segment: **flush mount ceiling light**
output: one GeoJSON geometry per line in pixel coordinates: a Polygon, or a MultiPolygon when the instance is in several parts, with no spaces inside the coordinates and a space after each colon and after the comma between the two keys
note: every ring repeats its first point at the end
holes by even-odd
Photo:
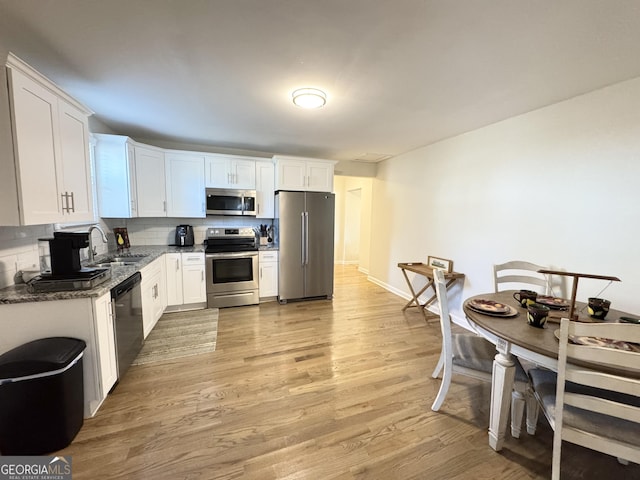
{"type": "Polygon", "coordinates": [[[318,108],[324,106],[326,102],[326,94],[321,90],[313,88],[302,88],[294,91],[292,94],[293,103],[300,107],[310,109],[318,108]]]}

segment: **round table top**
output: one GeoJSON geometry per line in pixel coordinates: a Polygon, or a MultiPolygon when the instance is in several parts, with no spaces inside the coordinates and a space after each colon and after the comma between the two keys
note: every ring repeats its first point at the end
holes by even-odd
{"type": "MultiPolygon", "coordinates": [[[[553,332],[559,329],[560,318],[548,318],[544,328],[538,328],[528,325],[526,317],[526,310],[513,297],[513,293],[518,290],[511,290],[502,292],[477,295],[466,300],[463,305],[463,309],[467,318],[474,324],[513,344],[547,357],[558,359],[559,343],[553,332]],[[517,315],[512,317],[499,317],[482,314],[468,307],[468,302],[475,299],[490,300],[509,305],[517,310],[517,315]]],[[[634,316],[627,313],[611,309],[607,315],[605,323],[617,323],[620,316],[634,316]]],[[[579,315],[579,320],[591,321],[587,313],[581,311],[587,305],[583,302],[576,302],[576,311],[579,315]]],[[[552,314],[559,317],[563,314],[568,316],[568,311],[557,311],[551,310],[552,314]]]]}

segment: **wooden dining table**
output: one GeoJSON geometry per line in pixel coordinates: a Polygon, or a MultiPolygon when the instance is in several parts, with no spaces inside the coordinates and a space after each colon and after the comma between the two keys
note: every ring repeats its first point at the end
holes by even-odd
{"type": "MultiPolygon", "coordinates": [[[[481,294],[467,299],[463,304],[463,310],[472,328],[479,334],[494,344],[497,351],[493,366],[489,434],[489,445],[498,452],[503,446],[508,420],[510,403],[515,373],[514,356],[531,362],[554,371],[558,369],[558,357],[559,343],[554,332],[559,329],[560,318],[567,316],[567,311],[552,310],[543,329],[528,325],[526,317],[526,311],[513,297],[515,290],[496,293],[481,294]],[[516,315],[508,317],[493,316],[481,313],[469,307],[469,302],[474,300],[489,300],[508,305],[516,310],[516,315]]],[[[603,322],[619,322],[620,317],[639,317],[636,315],[611,309],[603,322]]],[[[586,303],[576,301],[575,310],[579,321],[593,322],[586,311],[586,303]]]]}

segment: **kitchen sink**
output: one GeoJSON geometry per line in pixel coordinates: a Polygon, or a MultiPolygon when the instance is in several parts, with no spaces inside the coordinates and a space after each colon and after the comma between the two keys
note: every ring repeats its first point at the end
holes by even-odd
{"type": "Polygon", "coordinates": [[[108,268],[122,266],[130,266],[138,264],[136,263],[138,262],[111,261],[112,262],[107,262],[95,263],[90,265],[91,267],[104,268],[108,268]]]}
{"type": "Polygon", "coordinates": [[[119,266],[130,266],[135,265],[145,259],[148,255],[142,255],[121,255],[103,258],[99,263],[92,263],[90,266],[92,267],[107,268],[119,266]]]}
{"type": "Polygon", "coordinates": [[[138,255],[134,256],[121,256],[109,257],[104,261],[109,263],[120,262],[134,264],[143,260],[146,258],[146,255],[138,255]]]}

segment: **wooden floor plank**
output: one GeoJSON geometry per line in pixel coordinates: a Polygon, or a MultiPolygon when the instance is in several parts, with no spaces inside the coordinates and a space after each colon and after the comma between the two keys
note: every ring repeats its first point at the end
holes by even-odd
{"type": "MultiPolygon", "coordinates": [[[[441,411],[436,413],[429,409],[441,382],[430,377],[440,353],[440,332],[437,322],[426,323],[417,309],[401,310],[405,301],[367,280],[354,266],[336,266],[334,299],[220,309],[216,352],[132,367],[93,419],[88,419],[72,444],[58,454],[73,456],[73,479],[340,479],[541,479],[550,477],[552,432],[542,417],[536,436],[507,437],[503,451],[496,453],[488,447],[490,385],[464,377],[455,377],[441,411]]],[[[563,479],[640,478],[640,466],[621,467],[614,458],[567,444],[563,453],[563,479]]]]}

